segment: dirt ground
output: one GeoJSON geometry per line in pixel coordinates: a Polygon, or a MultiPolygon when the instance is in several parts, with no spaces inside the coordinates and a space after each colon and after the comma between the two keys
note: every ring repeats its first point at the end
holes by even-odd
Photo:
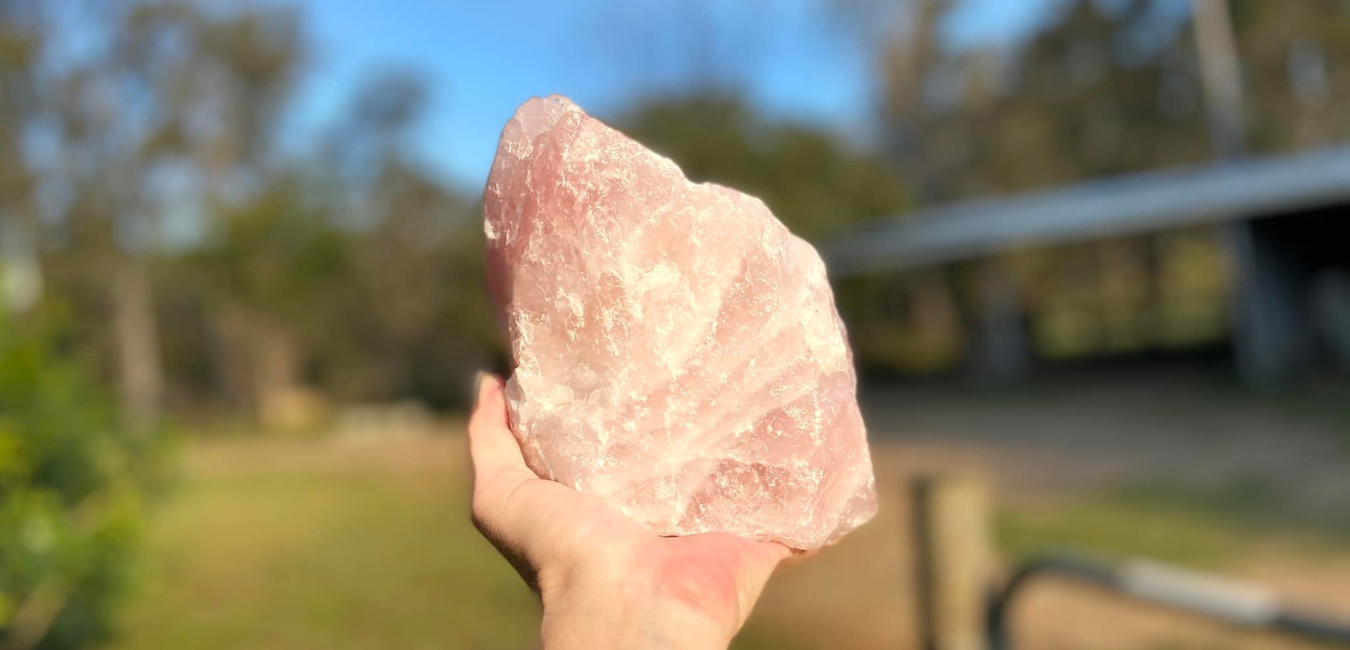
{"type": "MultiPolygon", "coordinates": [[[[910,536],[910,511],[904,485],[918,471],[1000,467],[1020,463],[1019,456],[967,442],[967,447],[898,441],[879,444],[876,451],[882,503],[878,518],[837,545],[802,563],[785,567],[772,581],[751,625],[783,630],[803,648],[918,648],[915,630],[914,554],[910,536]]],[[[1198,648],[1299,648],[1307,646],[1284,639],[1224,627],[1138,605],[1076,585],[1048,582],[1032,587],[1015,609],[1013,624],[1018,647],[1051,650],[1198,648]]],[[[1350,552],[1309,552],[1273,533],[1216,570],[1226,576],[1268,586],[1284,597],[1317,610],[1350,613],[1350,552]]],[[[1043,503],[1046,482],[1059,483],[1059,478],[1045,475],[1066,467],[1063,460],[1052,455],[1037,458],[1039,473],[1025,468],[1011,469],[996,494],[998,498],[1016,503],[1030,500],[1043,503]],[[1016,487],[1025,479],[1036,487],[1034,496],[1027,497],[1016,487]]]]}
{"type": "MultiPolygon", "coordinates": [[[[1318,386],[1277,394],[1256,394],[1204,376],[1155,374],[1074,378],[1013,390],[955,390],[948,386],[871,386],[862,393],[883,499],[877,521],[801,566],[788,567],[774,581],[756,618],[802,627],[793,633],[806,647],[841,648],[915,647],[912,557],[905,486],[915,474],[954,473],[983,477],[1002,506],[1068,503],[1124,485],[1200,491],[1237,483],[1280,495],[1271,507],[1295,510],[1309,518],[1335,520],[1350,513],[1350,396],[1341,386],[1318,386]]],[[[1135,648],[1304,648],[1289,640],[1214,625],[1135,604],[1081,587],[1051,582],[1031,589],[1014,613],[1019,647],[1044,649],[1135,648]]],[[[1350,553],[1315,551],[1272,525],[1255,528],[1240,554],[1211,570],[1271,587],[1283,597],[1315,610],[1350,613],[1350,553]]]]}

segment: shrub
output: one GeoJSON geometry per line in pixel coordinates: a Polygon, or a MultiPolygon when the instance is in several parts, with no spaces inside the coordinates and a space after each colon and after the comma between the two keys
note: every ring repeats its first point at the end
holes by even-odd
{"type": "Polygon", "coordinates": [[[68,354],[60,354],[56,329],[36,318],[19,321],[0,313],[0,643],[15,642],[22,647],[40,638],[39,649],[83,648],[107,636],[112,609],[127,580],[128,566],[140,535],[143,499],[163,438],[159,433],[131,431],[121,426],[116,408],[92,373],[68,354]]]}

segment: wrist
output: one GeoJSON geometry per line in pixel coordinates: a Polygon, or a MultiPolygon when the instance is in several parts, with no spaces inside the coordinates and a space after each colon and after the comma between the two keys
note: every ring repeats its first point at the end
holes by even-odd
{"type": "Polygon", "coordinates": [[[665,650],[702,650],[726,648],[740,625],[735,615],[728,616],[718,612],[703,611],[669,592],[668,587],[659,587],[639,572],[621,572],[614,575],[571,575],[548,581],[541,575],[540,590],[543,606],[541,633],[543,650],[606,649],[665,650]]]}

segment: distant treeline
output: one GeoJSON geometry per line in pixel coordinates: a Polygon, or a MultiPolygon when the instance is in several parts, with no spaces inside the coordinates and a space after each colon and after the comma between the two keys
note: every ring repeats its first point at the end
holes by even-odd
{"type": "MultiPolygon", "coordinates": [[[[187,1],[51,3],[0,0],[0,208],[11,279],[27,264],[41,270],[42,301],[24,312],[66,314],[62,349],[87,358],[119,392],[131,420],[153,423],[167,409],[186,416],[234,414],[278,424],[307,421],[330,404],[412,398],[441,409],[462,405],[473,369],[504,362],[501,344],[483,287],[479,197],[451,187],[428,169],[414,144],[428,108],[426,86],[414,70],[374,72],[353,94],[346,111],[307,143],[281,137],[311,51],[300,13],[266,4],[220,11],[187,1]]],[[[1164,166],[1201,163],[1211,156],[1188,14],[1169,1],[1065,2],[1028,41],[986,49],[948,44],[941,28],[958,4],[935,0],[901,4],[835,0],[828,5],[873,57],[878,92],[870,138],[859,141],[820,128],[765,118],[727,79],[647,97],[609,118],[636,138],[679,162],[693,179],[718,181],[760,196],[795,231],[818,243],[860,221],[937,203],[1000,195],[1164,166]]],[[[1226,335],[1226,263],[1211,233],[1199,230],[1162,238],[1028,252],[1012,261],[1037,348],[1052,356],[1213,341],[1226,335]]],[[[1253,154],[1308,148],[1346,139],[1350,123],[1350,16],[1344,2],[1274,3],[1240,0],[1232,4],[1247,93],[1248,141],[1253,154]]],[[[961,268],[842,283],[839,296],[862,362],[899,369],[937,372],[960,365],[969,294],[961,268]]]]}

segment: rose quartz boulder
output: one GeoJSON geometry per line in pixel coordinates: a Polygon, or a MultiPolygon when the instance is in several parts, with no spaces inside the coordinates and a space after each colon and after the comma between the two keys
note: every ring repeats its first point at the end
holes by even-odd
{"type": "Polygon", "coordinates": [[[586,114],[564,97],[526,101],[503,131],[484,197],[490,290],[509,335],[514,371],[507,385],[510,420],[530,468],[540,476],[597,496],[661,536],[724,532],[808,550],[828,545],[872,517],[877,507],[872,465],[856,397],[856,375],[822,260],[810,245],[790,233],[758,199],[722,186],[688,182],[677,165],[586,114]]]}

